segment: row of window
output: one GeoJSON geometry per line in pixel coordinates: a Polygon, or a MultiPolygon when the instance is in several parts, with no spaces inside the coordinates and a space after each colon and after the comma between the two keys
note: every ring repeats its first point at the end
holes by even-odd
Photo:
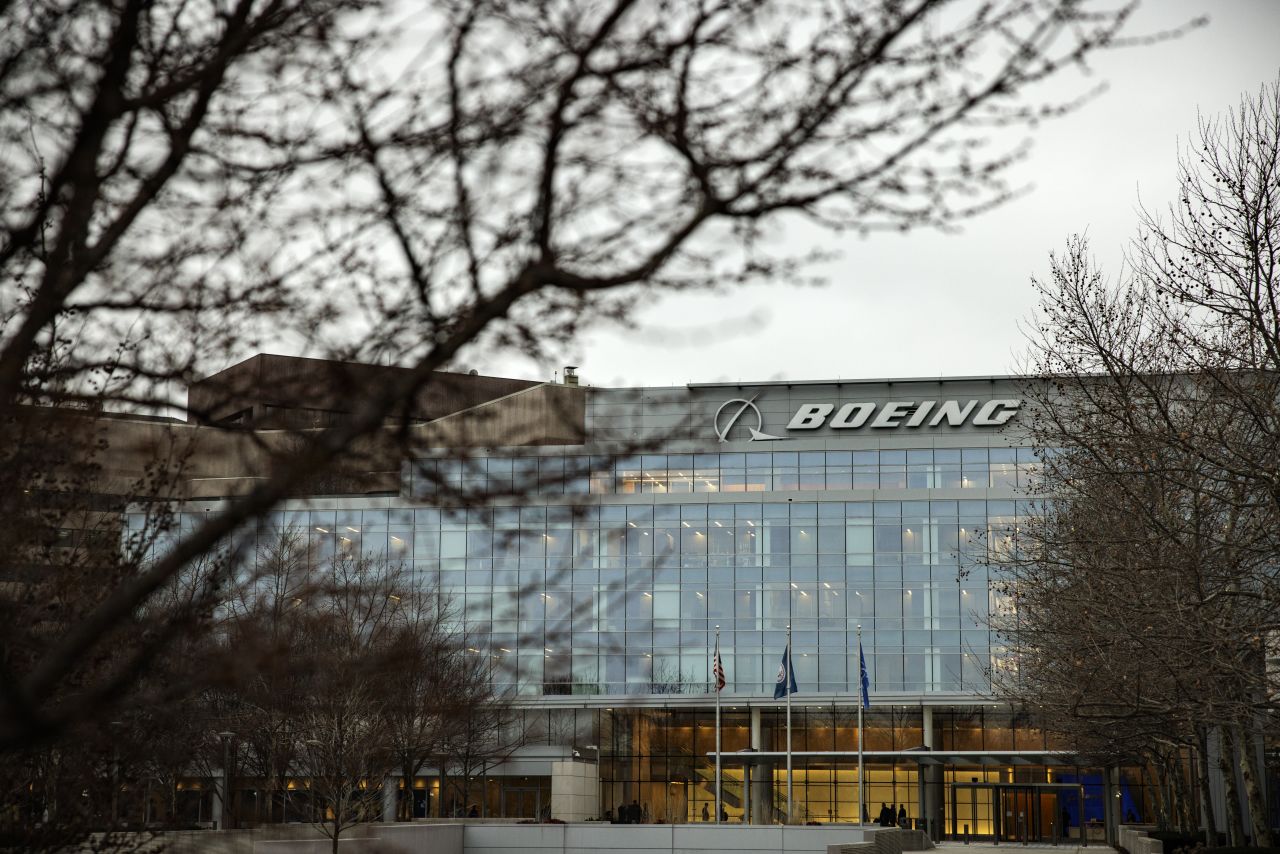
{"type": "Polygon", "coordinates": [[[963,589],[953,580],[950,584],[926,582],[855,591],[825,582],[818,584],[789,583],[770,590],[747,589],[683,588],[676,585],[650,585],[647,590],[605,589],[548,590],[538,587],[509,592],[466,592],[464,609],[468,620],[564,620],[581,627],[598,626],[600,631],[622,631],[623,624],[638,621],[660,627],[698,626],[708,620],[738,620],[743,629],[748,621],[783,621],[783,625],[767,628],[785,628],[785,620],[800,619],[877,617],[899,619],[959,619],[988,610],[988,595],[996,609],[1003,601],[999,592],[982,589],[963,589]]]}
{"type": "Polygon", "coordinates": [[[614,458],[605,456],[480,457],[468,460],[418,460],[406,468],[408,494],[424,498],[443,492],[511,492],[553,495],[697,493],[912,488],[1028,488],[1034,485],[1038,462],[1035,449],[1025,448],[944,449],[635,455],[614,458]]]}
{"type": "MultiPolygon", "coordinates": [[[[602,757],[673,758],[684,756],[702,757],[714,749],[716,733],[714,716],[709,712],[656,709],[618,710],[603,712],[598,725],[602,757]]],[[[1008,706],[998,708],[973,706],[959,709],[932,709],[934,749],[948,751],[1043,750],[1061,747],[1027,712],[1011,712],[1008,706]]],[[[847,707],[796,706],[791,712],[793,751],[849,751],[857,742],[857,710],[847,707]]],[[[864,712],[865,749],[872,751],[907,750],[920,747],[925,741],[921,708],[874,704],[864,712]]],[[[740,708],[724,708],[720,732],[723,752],[736,752],[750,747],[750,713],[740,708]]],[[[760,749],[768,751],[785,751],[785,713],[782,709],[766,707],[758,710],[765,740],[760,749]]]]}
{"type": "MultiPolygon", "coordinates": [[[[1028,501],[967,499],[963,500],[900,501],[745,502],[723,503],[684,502],[669,504],[602,504],[577,507],[568,505],[450,508],[408,506],[387,508],[296,509],[270,513],[259,527],[266,531],[292,529],[345,533],[399,532],[425,528],[452,530],[485,527],[500,530],[534,530],[582,527],[615,527],[628,522],[656,524],[690,522],[766,525],[799,525],[845,519],[901,520],[923,524],[929,520],[964,519],[1029,515],[1036,505],[1028,501]]],[[[206,518],[203,513],[182,513],[177,516],[177,530],[194,531],[206,518]]],[[[131,530],[141,530],[148,517],[135,512],[126,519],[131,530]]]]}

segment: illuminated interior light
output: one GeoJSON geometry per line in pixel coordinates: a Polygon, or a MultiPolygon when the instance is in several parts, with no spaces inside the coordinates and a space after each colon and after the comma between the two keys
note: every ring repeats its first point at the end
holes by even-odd
{"type": "Polygon", "coordinates": [[[327,533],[331,532],[328,529],[318,526],[317,525],[316,530],[323,533],[327,533]]]}

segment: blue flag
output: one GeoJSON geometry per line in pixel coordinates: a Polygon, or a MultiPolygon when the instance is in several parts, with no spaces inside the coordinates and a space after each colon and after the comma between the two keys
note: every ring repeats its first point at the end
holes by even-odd
{"type": "Polygon", "coordinates": [[[790,651],[788,646],[783,655],[781,665],[777,676],[773,699],[780,699],[789,694],[795,694],[798,690],[794,670],[790,662],[790,651]]]}
{"type": "Polygon", "coordinates": [[[860,691],[862,704],[864,708],[869,708],[869,679],[866,666],[865,657],[861,642],[859,642],[860,676],[860,691]]]}

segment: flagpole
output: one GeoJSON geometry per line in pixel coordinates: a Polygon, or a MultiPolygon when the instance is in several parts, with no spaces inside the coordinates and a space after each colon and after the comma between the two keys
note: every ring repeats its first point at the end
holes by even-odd
{"type": "Polygon", "coordinates": [[[862,826],[866,816],[864,767],[863,754],[864,735],[863,728],[863,709],[862,666],[863,656],[861,636],[862,628],[860,623],[857,627],[857,635],[859,658],[859,683],[857,704],[858,710],[858,781],[859,803],[858,824],[862,826]]]}
{"type": "MultiPolygon", "coordinates": [[[[721,692],[718,679],[718,675],[713,673],[713,679],[716,690],[715,723],[715,823],[720,823],[722,814],[722,780],[721,737],[721,692]]],[[[717,624],[716,633],[714,665],[718,665],[720,661],[719,643],[720,639],[720,628],[717,624]]]]}
{"type": "Polygon", "coordinates": [[[791,626],[787,625],[786,661],[786,672],[784,676],[784,688],[786,696],[786,750],[787,794],[786,823],[791,824],[793,819],[792,752],[792,724],[791,709],[792,701],[791,696],[793,664],[791,638],[791,626]]]}

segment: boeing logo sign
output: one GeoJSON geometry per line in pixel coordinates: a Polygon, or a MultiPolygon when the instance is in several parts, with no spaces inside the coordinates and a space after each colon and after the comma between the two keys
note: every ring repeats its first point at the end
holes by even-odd
{"type": "MultiPolygon", "coordinates": [[[[1020,409],[1021,401],[1017,399],[997,399],[983,402],[977,400],[959,401],[890,401],[878,406],[874,402],[834,403],[802,403],[786,426],[788,432],[816,430],[823,427],[833,430],[914,428],[958,427],[968,424],[977,427],[998,427],[1010,421],[1020,409]]],[[[739,421],[745,418],[750,441],[781,440],[792,437],[775,435],[764,432],[763,416],[753,397],[749,399],[733,399],[725,402],[717,410],[713,419],[714,429],[720,442],[728,441],[728,434],[739,421]]]]}
{"type": "Polygon", "coordinates": [[[779,440],[786,437],[776,436],[762,432],[763,424],[763,417],[759,409],[754,402],[755,396],[749,399],[734,399],[724,402],[717,411],[713,419],[714,427],[720,442],[726,442],[728,433],[749,409],[754,415],[756,427],[748,427],[751,441],[764,440],[779,440]],[[722,415],[727,409],[730,415],[722,421],[722,415]]]}

